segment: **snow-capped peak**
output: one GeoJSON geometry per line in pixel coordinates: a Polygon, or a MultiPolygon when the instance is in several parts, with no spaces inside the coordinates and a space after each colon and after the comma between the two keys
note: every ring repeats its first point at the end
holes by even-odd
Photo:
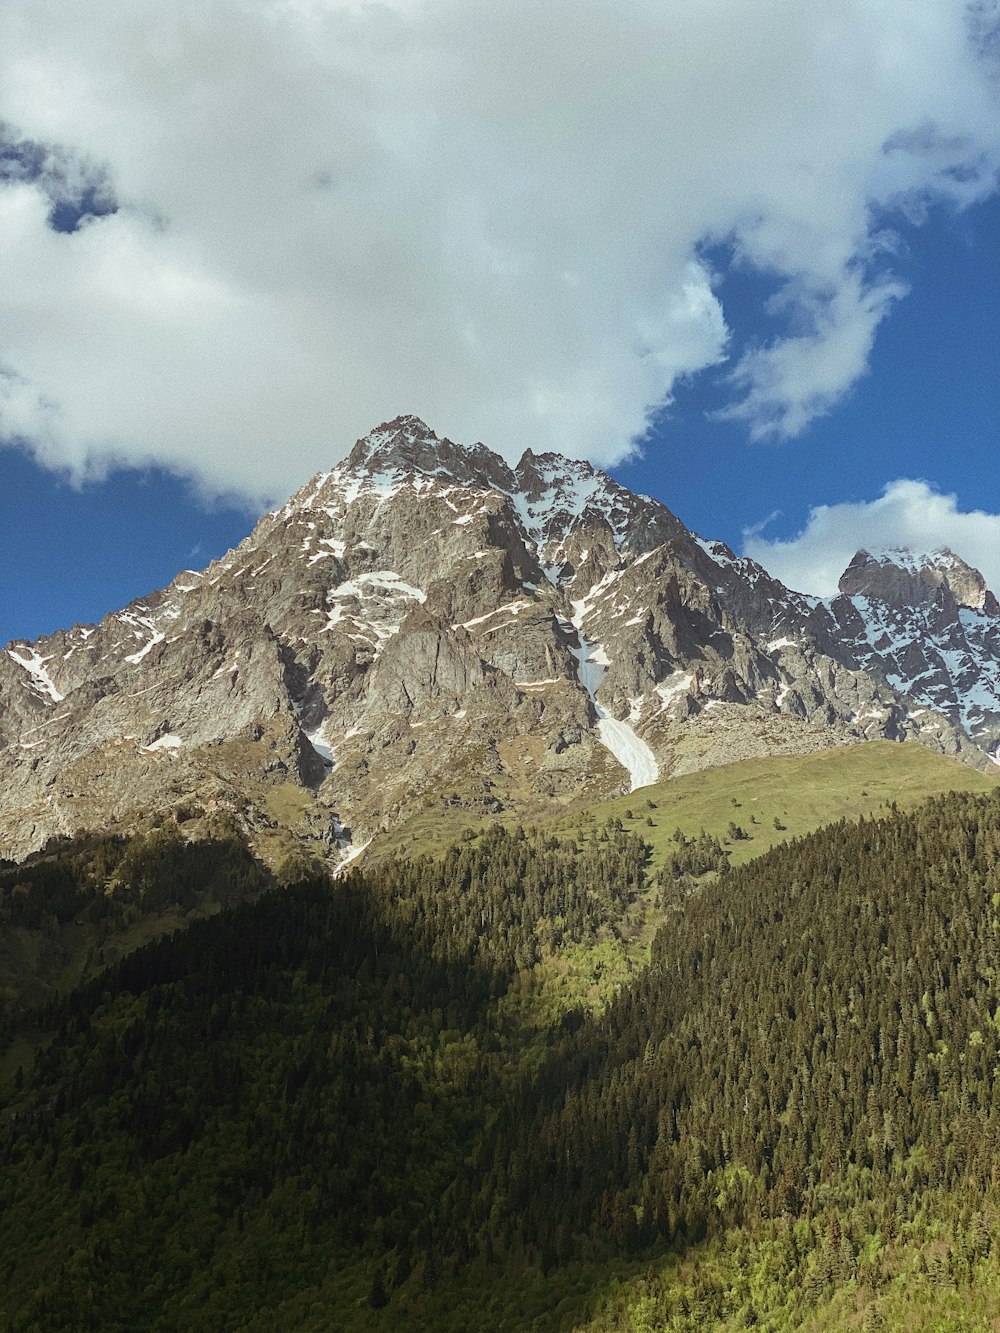
{"type": "Polygon", "coordinates": [[[403,476],[418,474],[508,491],[516,484],[510,468],[501,457],[481,443],[465,447],[439,436],[416,416],[406,415],[382,424],[356,443],[344,465],[346,472],[369,475],[393,472],[403,476]]]}
{"type": "Polygon", "coordinates": [[[568,458],[555,453],[535,454],[528,449],[514,469],[516,489],[509,494],[526,533],[540,551],[547,546],[558,548],[573,529],[585,518],[603,519],[610,529],[616,549],[648,550],[687,531],[665,506],[647,496],[632,493],[585,460],[568,458]]]}
{"type": "Polygon", "coordinates": [[[919,605],[933,601],[943,587],[949,592],[958,606],[997,614],[998,606],[981,573],[948,548],[942,547],[925,552],[898,547],[877,549],[861,549],[856,553],[841,578],[839,585],[841,593],[872,598],[897,606],[919,605]]]}
{"type": "Polygon", "coordinates": [[[551,453],[537,455],[527,450],[515,468],[480,442],[468,447],[439,436],[417,416],[404,415],[377,427],[356,443],[347,458],[330,472],[317,475],[277,513],[283,519],[298,511],[321,509],[340,514],[359,497],[372,496],[382,502],[404,489],[470,488],[505,495],[527,542],[534,546],[543,565],[557,571],[565,562],[567,537],[587,520],[603,520],[609,527],[615,550],[647,551],[687,532],[682,523],[659,501],[632,493],[586,461],[551,453]]]}

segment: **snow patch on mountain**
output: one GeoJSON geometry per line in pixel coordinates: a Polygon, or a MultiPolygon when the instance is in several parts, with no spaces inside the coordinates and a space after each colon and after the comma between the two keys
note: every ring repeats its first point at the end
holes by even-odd
{"type": "Polygon", "coordinates": [[[324,762],[327,768],[332,769],[336,767],[336,760],[331,739],[327,735],[322,726],[313,730],[307,730],[303,732],[313,749],[324,762]]]}
{"type": "Polygon", "coordinates": [[[52,659],[49,657],[42,657],[34,647],[26,646],[26,655],[21,655],[12,648],[7,649],[8,656],[29,675],[32,684],[36,690],[45,695],[54,703],[62,702],[65,697],[56,687],[44,664],[52,659]]]}
{"type": "Polygon", "coordinates": [[[715,563],[719,565],[732,567],[737,566],[739,562],[730,549],[723,542],[704,539],[694,534],[693,539],[696,545],[715,563]]]}
{"type": "Polygon", "coordinates": [[[610,663],[609,659],[603,645],[587,639],[578,631],[579,647],[570,646],[570,650],[577,662],[578,679],[590,697],[600,717],[605,715],[596,702],[596,696],[610,663]]]}
{"type": "Polygon", "coordinates": [[[501,614],[506,614],[515,617],[532,605],[530,601],[522,599],[499,605],[496,609],[463,622],[456,623],[452,628],[457,629],[462,628],[468,630],[491,621],[501,614]]]}
{"type": "Polygon", "coordinates": [[[570,645],[570,650],[576,660],[578,678],[589,696],[598,718],[596,730],[599,740],[628,772],[630,780],[629,791],[655,783],[659,776],[659,765],[651,749],[628,722],[612,718],[598,701],[596,696],[610,663],[606,650],[602,644],[588,640],[582,632],[582,623],[592,603],[596,588],[587,597],[573,603],[575,614],[571,622],[577,633],[578,646],[570,645]]]}
{"type": "Polygon", "coordinates": [[[398,633],[412,601],[423,605],[427,596],[424,590],[406,581],[397,571],[377,570],[359,574],[327,590],[325,612],[315,609],[309,614],[326,616],[325,622],[318,632],[324,635],[341,625],[353,627],[348,632],[349,637],[370,646],[377,657],[385,644],[398,633]]]}
{"type": "Polygon", "coordinates": [[[330,590],[329,597],[334,598],[354,596],[363,599],[372,595],[371,589],[380,589],[389,595],[402,595],[422,603],[426,602],[426,592],[408,583],[395,571],[379,570],[361,574],[354,580],[348,580],[330,590]]]}
{"type": "Polygon", "coordinates": [[[183,741],[181,737],[172,733],[165,733],[149,744],[145,746],[141,747],[145,752],[172,751],[179,749],[183,745],[183,741]]]}
{"type": "Polygon", "coordinates": [[[139,664],[155,646],[164,641],[165,635],[157,629],[154,623],[150,618],[124,612],[119,618],[122,622],[132,626],[137,637],[142,637],[142,631],[139,627],[149,632],[150,638],[137,652],[125,656],[124,660],[131,664],[139,664]]]}
{"type": "Polygon", "coordinates": [[[687,672],[677,672],[655,686],[655,693],[659,696],[661,703],[661,711],[667,708],[676,699],[684,695],[691,689],[694,679],[693,673],[687,672]]]}
{"type": "Polygon", "coordinates": [[[371,843],[371,838],[356,844],[345,838],[342,842],[339,838],[338,845],[341,851],[341,858],[333,872],[334,876],[338,877],[347,871],[350,867],[363,853],[371,843]]]}
{"type": "Polygon", "coordinates": [[[610,718],[597,705],[599,715],[597,731],[603,744],[629,773],[630,779],[629,792],[659,781],[659,765],[652,751],[646,742],[642,740],[628,723],[610,718]]]}
{"type": "Polygon", "coordinates": [[[526,534],[539,549],[551,538],[553,526],[558,520],[564,528],[571,526],[570,521],[580,519],[589,506],[597,509],[608,520],[618,546],[626,534],[623,514],[617,510],[613,503],[607,478],[584,463],[573,465],[569,460],[559,459],[561,466],[539,461],[534,469],[534,479],[538,484],[537,489],[533,485],[531,499],[517,489],[508,493],[511,503],[520,520],[526,534]]]}

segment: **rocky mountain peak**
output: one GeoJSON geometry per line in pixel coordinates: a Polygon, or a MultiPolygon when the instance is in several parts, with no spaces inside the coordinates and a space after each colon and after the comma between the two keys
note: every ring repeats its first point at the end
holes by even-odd
{"type": "Polygon", "coordinates": [[[82,828],[133,827],[140,812],[230,812],[274,859],[285,845],[280,829],[339,862],[417,811],[446,798],[481,813],[643,786],[661,776],[766,753],[796,753],[866,739],[916,739],[984,766],[1000,744],[1000,660],[995,605],[980,575],[952,554],[858,553],[844,579],[853,592],[827,604],[797,596],[721,544],[697,540],[661,502],[631,492],[584,460],[527,451],[514,469],[481,443],[467,448],[439,436],[415,415],[378,425],[333,470],[317,475],[224,557],[100,621],[0,650],[0,856],[20,855],[82,828]],[[907,611],[878,599],[909,596],[907,611]]]}
{"type": "Polygon", "coordinates": [[[481,443],[465,446],[439,436],[417,416],[404,415],[378,426],[354,445],[344,465],[346,471],[371,476],[379,474],[425,475],[441,477],[458,483],[476,485],[507,491],[516,485],[513,472],[501,457],[481,443]]]}
{"type": "Polygon", "coordinates": [[[876,599],[898,608],[927,605],[935,600],[943,588],[949,593],[957,606],[997,614],[1000,609],[982,574],[947,547],[942,547],[922,554],[905,548],[891,548],[873,551],[862,549],[856,553],[839,581],[840,593],[876,599]]]}
{"type": "Polygon", "coordinates": [[[380,425],[356,443],[347,458],[332,471],[315,477],[293,497],[279,514],[349,504],[361,494],[383,499],[412,486],[425,495],[428,484],[440,491],[460,487],[493,491],[507,500],[512,520],[553,576],[563,580],[592,573],[596,582],[626,547],[636,553],[652,549],[673,538],[686,536],[687,529],[663,504],[646,496],[636,495],[585,460],[549,452],[537,454],[527,449],[514,469],[501,456],[479,442],[468,447],[439,436],[418,417],[406,414],[380,425]]]}
{"type": "Polygon", "coordinates": [[[536,498],[539,492],[556,484],[566,485],[591,483],[598,477],[605,481],[610,480],[603,474],[598,472],[588,461],[581,459],[572,459],[554,452],[537,453],[527,448],[514,470],[519,489],[529,498],[536,498]]]}
{"type": "Polygon", "coordinates": [[[646,496],[634,494],[585,460],[571,458],[552,452],[536,454],[529,449],[522,456],[514,470],[516,488],[515,503],[526,530],[551,561],[557,563],[573,530],[596,521],[604,524],[613,549],[649,550],[676,536],[688,534],[686,528],[663,504],[646,496]]]}

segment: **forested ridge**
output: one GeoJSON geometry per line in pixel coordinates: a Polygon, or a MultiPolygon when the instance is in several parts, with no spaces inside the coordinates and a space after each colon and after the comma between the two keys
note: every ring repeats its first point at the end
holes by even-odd
{"type": "MultiPolygon", "coordinates": [[[[719,1184],[713,1173],[738,1165],[749,1173],[724,1210],[732,1221],[766,1206],[796,1212],[819,1186],[848,1171],[864,1172],[882,1195],[901,1176],[913,1186],[957,1186],[979,1198],[991,1188],[1000,1123],[1000,1090],[996,1082],[1000,994],[1000,807],[994,799],[956,798],[916,815],[835,826],[704,887],[656,935],[652,963],[604,1014],[565,1043],[516,1109],[534,1153],[524,1166],[533,1186],[523,1203],[525,1223],[540,1239],[547,1234],[546,1209],[571,1196],[578,1228],[589,1217],[596,1245],[606,1233],[606,1211],[639,1212],[662,1237],[703,1234],[719,1184]],[[588,1162],[587,1145],[597,1139],[603,1151],[588,1162]],[[909,1158],[918,1144],[927,1150],[918,1163],[909,1158]]],[[[500,1152],[497,1180],[519,1166],[519,1153],[500,1152]]]]}
{"type": "Polygon", "coordinates": [[[12,1015],[103,970],[125,952],[190,920],[262,894],[273,882],[271,875],[252,857],[231,830],[193,844],[171,823],[138,837],[94,835],[49,848],[19,865],[0,861],[0,1024],[5,1015],[12,1015]]]}
{"type": "MultiPolygon", "coordinates": [[[[435,859],[390,863],[331,884],[319,875],[267,891],[140,949],[45,1008],[13,1013],[0,1135],[0,1322],[12,1329],[397,1329],[989,1328],[1000,1309],[1000,1241],[995,1252],[1000,1121],[996,1076],[1000,1027],[1000,799],[954,795],[904,816],[835,825],[730,871],[716,843],[694,857],[680,841],[677,861],[650,886],[642,840],[611,826],[573,840],[495,829],[435,859]],[[510,1000],[531,973],[617,933],[630,905],[654,888],[664,916],[647,965],[600,1013],[569,1010],[532,1023],[510,1000]]],[[[256,869],[247,852],[231,844],[185,844],[162,858],[162,877],[230,864],[243,898],[256,869]]],[[[147,855],[141,895],[169,892],[147,855]]]]}

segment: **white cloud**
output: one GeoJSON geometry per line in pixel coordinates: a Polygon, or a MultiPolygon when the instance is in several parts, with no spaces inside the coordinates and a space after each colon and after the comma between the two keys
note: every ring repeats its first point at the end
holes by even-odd
{"type": "Polygon", "coordinates": [[[788,438],[800,434],[814,418],[831,410],[866,370],[878,325],[887,315],[892,303],[906,293],[901,283],[884,280],[865,283],[852,271],[830,295],[819,297],[806,291],[796,297],[799,314],[809,319],[809,332],[788,336],[765,348],[755,348],[745,354],[729,378],[744,393],[739,402],[717,414],[723,419],[745,419],[755,440],[775,435],[788,438]]]}
{"type": "Polygon", "coordinates": [[[728,329],[698,253],[714,241],[781,281],[790,336],[749,353],[734,369],[734,410],[756,434],[794,434],[831,407],[864,371],[876,328],[902,290],[876,258],[878,218],[895,206],[916,217],[930,197],[963,205],[992,191],[1000,158],[1000,116],[985,44],[956,0],[840,0],[829,6],[790,0],[578,0],[572,7],[530,0],[223,0],[162,6],[154,0],[8,0],[0,9],[0,115],[17,135],[60,148],[53,171],[0,188],[0,434],[20,437],[46,462],[85,474],[115,461],[157,461],[255,497],[281,495],[382,418],[412,410],[455,439],[483,439],[513,456],[530,444],[611,462],[622,458],[677,379],[724,359],[728,329]],[[53,190],[78,197],[87,171],[101,171],[120,208],[66,236],[47,224],[53,190]]]}
{"type": "Polygon", "coordinates": [[[921,480],[900,479],[890,483],[877,500],[812,508],[805,529],[790,541],[765,539],[758,528],[744,533],[744,551],[789,587],[822,597],[836,594],[839,578],[858,549],[909,547],[921,553],[945,546],[982,572],[990,588],[1000,591],[1000,515],[979,511],[960,512],[955,496],[938,493],[921,480]]]}

